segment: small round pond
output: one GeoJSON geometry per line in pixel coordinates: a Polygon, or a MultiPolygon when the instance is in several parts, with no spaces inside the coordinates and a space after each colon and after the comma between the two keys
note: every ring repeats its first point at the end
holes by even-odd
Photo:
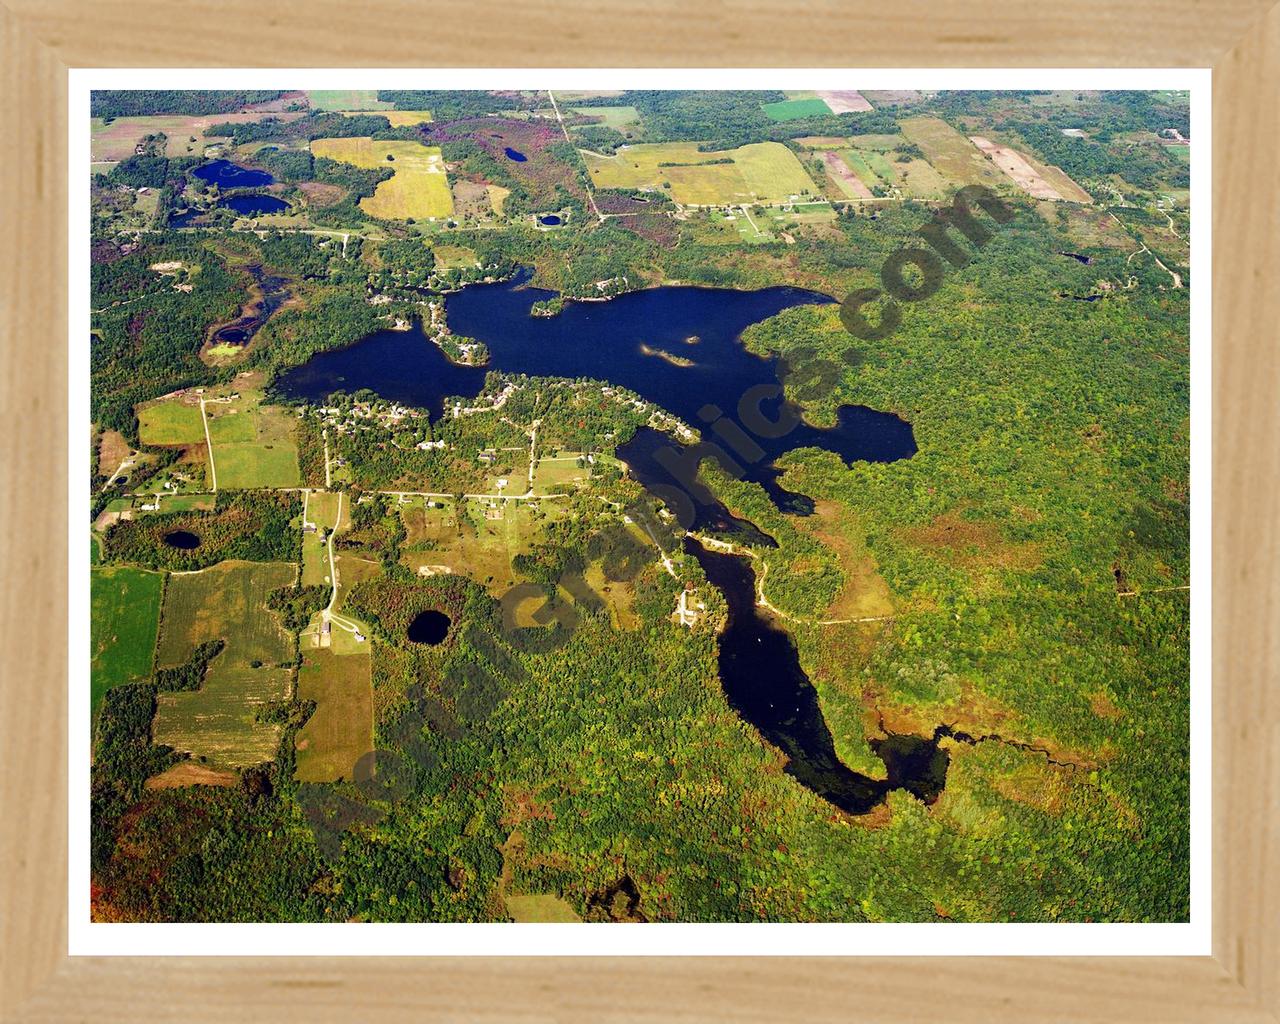
{"type": "Polygon", "coordinates": [[[506,156],[513,161],[518,162],[526,162],[527,158],[525,154],[519,151],[509,147],[505,147],[504,151],[506,156]]]}
{"type": "Polygon", "coordinates": [[[561,217],[557,215],[545,215],[538,218],[540,224],[547,226],[553,226],[560,225],[562,221],[561,217]]]}
{"type": "Polygon", "coordinates": [[[444,640],[448,633],[451,621],[447,615],[437,610],[428,610],[418,614],[410,624],[407,631],[407,637],[411,642],[429,645],[438,645],[444,640]]]}
{"type": "Polygon", "coordinates": [[[184,550],[191,550],[199,547],[201,543],[199,536],[189,531],[183,530],[174,530],[164,535],[164,542],[171,547],[184,550]]]}

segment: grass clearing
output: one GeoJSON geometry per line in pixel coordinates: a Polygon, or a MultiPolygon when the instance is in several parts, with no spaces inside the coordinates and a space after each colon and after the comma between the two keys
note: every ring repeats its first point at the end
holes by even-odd
{"type": "Polygon", "coordinates": [[[586,106],[571,108],[573,113],[584,116],[602,119],[600,123],[607,127],[618,129],[637,124],[641,119],[635,106],[586,106]]]}
{"type": "Polygon", "coordinates": [[[296,741],[296,778],[302,782],[332,782],[351,779],[354,766],[361,756],[373,749],[373,704],[369,644],[365,643],[361,654],[342,655],[331,649],[304,649],[298,680],[298,699],[316,702],[316,709],[299,732],[296,741]]]}
{"type": "Polygon", "coordinates": [[[204,443],[205,437],[199,404],[179,398],[161,400],[141,407],[137,411],[139,422],[139,439],[144,446],[182,446],[204,443]]]}
{"type": "Polygon", "coordinates": [[[212,661],[200,691],[160,694],[153,730],[154,741],[223,766],[242,767],[273,759],[279,743],[281,726],[256,720],[259,709],[288,697],[294,653],[293,640],[266,604],[270,592],[293,582],[296,570],[293,564],[226,561],[203,571],[171,575],[165,596],[157,666],[168,667],[185,664],[199,643],[222,638],[227,646],[212,661]]]}
{"type": "Polygon", "coordinates": [[[91,713],[95,715],[105,693],[114,686],[150,678],[156,647],[165,574],[131,567],[98,567],[91,570],[91,713]]]}
{"type": "Polygon", "coordinates": [[[425,219],[429,220],[447,217],[453,213],[453,200],[440,149],[413,142],[375,140],[367,137],[314,140],[311,145],[312,154],[367,168],[391,167],[395,172],[392,178],[379,184],[373,196],[360,200],[360,208],[371,216],[386,220],[425,219]]]}
{"type": "Polygon", "coordinates": [[[929,163],[939,174],[953,182],[963,184],[979,184],[994,187],[1004,183],[1005,178],[967,138],[946,122],[936,117],[915,117],[904,119],[899,123],[904,136],[924,153],[929,163]]]}
{"type": "Polygon", "coordinates": [[[757,143],[725,151],[699,152],[697,143],[677,142],[622,147],[613,157],[582,151],[594,185],[600,188],[646,188],[666,191],[676,202],[686,205],[734,205],[742,203],[785,202],[796,196],[818,194],[818,190],[792,151],[778,143],[757,143]]]}
{"type": "Polygon", "coordinates": [[[506,896],[505,903],[508,914],[516,923],[580,923],[581,919],[569,903],[560,897],[550,894],[532,894],[517,896],[506,896]]]}
{"type": "Polygon", "coordinates": [[[295,438],[298,419],[293,413],[281,407],[261,404],[261,390],[246,384],[241,391],[230,391],[220,398],[206,402],[205,412],[208,422],[219,487],[229,489],[300,487],[301,481],[295,438]]]}
{"type": "Polygon", "coordinates": [[[820,98],[814,97],[805,99],[792,99],[765,104],[761,104],[761,108],[767,117],[775,121],[786,121],[818,116],[828,116],[833,112],[826,102],[820,98]]]}
{"type": "Polygon", "coordinates": [[[405,507],[400,510],[407,534],[401,561],[413,570],[426,573],[444,569],[467,576],[498,596],[518,582],[510,564],[515,555],[528,552],[540,530],[542,519],[552,510],[549,504],[546,512],[535,511],[528,502],[503,502],[489,514],[499,514],[498,518],[487,518],[484,501],[466,501],[463,516],[456,517],[450,501],[448,508],[436,509],[405,507]]]}
{"type": "Polygon", "coordinates": [[[367,89],[352,89],[350,90],[308,90],[306,94],[310,105],[313,109],[337,112],[359,112],[382,111],[393,109],[395,104],[377,99],[377,90],[367,89]]]}

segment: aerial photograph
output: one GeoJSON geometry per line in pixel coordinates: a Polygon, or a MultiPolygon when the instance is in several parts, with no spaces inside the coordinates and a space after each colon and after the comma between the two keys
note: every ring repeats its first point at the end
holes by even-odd
{"type": "Polygon", "coordinates": [[[88,917],[92,922],[1039,923],[1185,922],[1190,919],[1191,94],[1167,90],[690,90],[613,90],[296,90],[282,71],[281,90],[98,90],[91,93],[89,207],[89,480],[90,523],[88,669],[71,694],[90,708],[88,917]]]}

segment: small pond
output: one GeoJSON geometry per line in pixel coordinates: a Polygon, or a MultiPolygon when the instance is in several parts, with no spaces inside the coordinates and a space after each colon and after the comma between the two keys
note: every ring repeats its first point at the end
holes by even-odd
{"type": "Polygon", "coordinates": [[[273,183],[275,179],[267,172],[242,167],[223,159],[217,159],[194,170],[194,174],[199,178],[211,184],[215,184],[222,188],[260,187],[273,183]]]}
{"type": "Polygon", "coordinates": [[[262,214],[279,213],[291,209],[288,203],[274,196],[263,194],[251,194],[234,196],[223,199],[217,204],[221,207],[230,209],[244,216],[256,216],[262,214]]]}
{"type": "Polygon", "coordinates": [[[199,536],[189,531],[183,530],[174,530],[164,535],[164,542],[169,546],[177,549],[190,550],[198,548],[201,543],[199,536]]]}
{"type": "Polygon", "coordinates": [[[410,624],[407,630],[407,638],[414,643],[430,645],[438,645],[444,640],[448,633],[451,622],[450,618],[442,612],[435,610],[428,610],[418,614],[410,624]]]}
{"type": "Polygon", "coordinates": [[[526,155],[519,151],[507,146],[504,150],[506,156],[513,161],[518,162],[526,162],[527,158],[526,155]]]}
{"type": "Polygon", "coordinates": [[[546,226],[554,226],[562,224],[562,220],[560,216],[556,215],[545,215],[538,218],[539,223],[546,226]]]}

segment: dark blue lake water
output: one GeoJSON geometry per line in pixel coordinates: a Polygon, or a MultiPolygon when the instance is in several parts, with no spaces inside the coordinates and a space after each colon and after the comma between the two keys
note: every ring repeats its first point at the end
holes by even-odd
{"type": "Polygon", "coordinates": [[[223,159],[218,159],[196,168],[193,174],[211,184],[215,184],[224,189],[247,187],[261,187],[275,182],[273,176],[267,172],[245,168],[223,159]]]}
{"type": "Polygon", "coordinates": [[[526,162],[527,158],[526,155],[519,151],[507,146],[504,150],[506,156],[513,161],[518,162],[526,162]]]}
{"type": "Polygon", "coordinates": [[[290,209],[289,204],[275,196],[263,194],[250,194],[233,196],[220,200],[218,206],[230,209],[243,216],[256,216],[262,214],[270,214],[283,212],[290,209]]]}
{"type": "Polygon", "coordinates": [[[540,224],[548,226],[554,226],[562,224],[562,219],[557,215],[546,215],[538,218],[540,224]]]}
{"type": "MultiPolygon", "coordinates": [[[[719,449],[707,452],[732,473],[760,483],[783,509],[803,514],[807,501],[780,488],[773,459],[797,448],[812,447],[832,451],[846,461],[891,461],[913,455],[917,449],[910,425],[895,415],[857,406],[841,406],[837,426],[824,430],[801,421],[794,406],[782,404],[775,359],[749,353],[738,340],[744,328],[795,305],[833,302],[827,295],[784,286],[753,291],[691,287],[662,287],[624,294],[607,302],[571,302],[555,317],[531,317],[529,307],[555,293],[526,286],[528,271],[509,281],[468,287],[446,298],[448,324],[455,334],[476,338],[488,345],[492,369],[533,375],[597,379],[624,386],[703,431],[705,440],[719,449]],[[741,423],[740,405],[749,396],[764,396],[750,402],[769,423],[792,421],[794,425],[772,439],[741,423]]],[[[486,369],[455,366],[416,329],[378,332],[346,349],[320,354],[276,379],[283,395],[318,403],[333,391],[369,388],[385,398],[424,408],[438,418],[446,396],[474,397],[482,386],[486,369]]]]}

